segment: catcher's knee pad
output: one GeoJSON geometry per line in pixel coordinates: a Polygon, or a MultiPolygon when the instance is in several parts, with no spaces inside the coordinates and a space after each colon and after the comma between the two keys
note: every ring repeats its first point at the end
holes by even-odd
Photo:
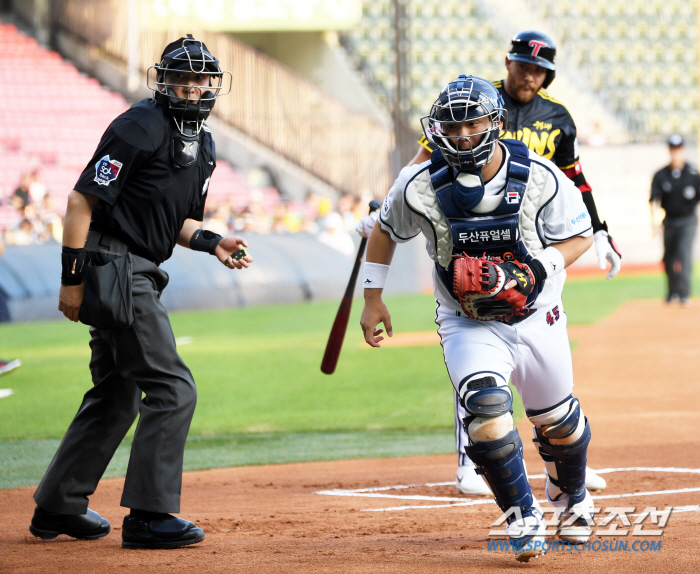
{"type": "Polygon", "coordinates": [[[494,494],[497,503],[504,512],[513,507],[520,507],[523,513],[529,510],[533,504],[533,497],[524,468],[522,443],[517,430],[512,430],[499,440],[475,443],[465,448],[466,453],[476,465],[478,473],[483,475],[494,494]]]}
{"type": "Polygon", "coordinates": [[[467,413],[464,422],[465,429],[472,443],[497,440],[504,437],[513,430],[512,409],[512,394],[508,386],[498,386],[493,376],[476,376],[478,377],[465,379],[459,388],[460,400],[467,413]]]}
{"type": "Polygon", "coordinates": [[[545,463],[550,481],[562,491],[576,498],[585,494],[585,473],[587,457],[587,448],[591,438],[590,425],[581,410],[577,399],[568,396],[565,400],[551,408],[543,411],[527,411],[527,416],[534,425],[535,442],[538,446],[540,454],[545,463]]]}

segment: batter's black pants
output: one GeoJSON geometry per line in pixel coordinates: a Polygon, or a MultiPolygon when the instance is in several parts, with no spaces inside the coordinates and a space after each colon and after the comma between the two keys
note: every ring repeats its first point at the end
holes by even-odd
{"type": "Polygon", "coordinates": [[[687,217],[668,219],[664,219],[664,264],[668,282],[668,291],[667,298],[678,297],[682,299],[690,297],[691,286],[693,255],[693,246],[699,220],[695,214],[687,217]]]}
{"type": "Polygon", "coordinates": [[[85,394],[81,407],[72,422],[34,496],[36,503],[48,511],[63,514],[81,514],[87,511],[89,497],[94,491],[115,451],[136,418],[140,416],[133,440],[121,505],[151,512],[179,513],[184,448],[196,402],[196,387],[190,371],[176,352],[176,345],[167,313],[160,300],[160,295],[169,280],[167,274],[148,260],[133,255],[133,299],[135,319],[131,327],[121,330],[102,330],[90,328],[92,357],[89,365],[94,386],[85,394]]]}

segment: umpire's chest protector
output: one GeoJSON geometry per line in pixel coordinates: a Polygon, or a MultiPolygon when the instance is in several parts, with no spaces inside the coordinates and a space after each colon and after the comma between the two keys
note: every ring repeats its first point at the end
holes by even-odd
{"type": "Polygon", "coordinates": [[[471,256],[479,257],[484,255],[505,260],[517,260],[525,263],[542,251],[545,245],[537,223],[542,210],[557,193],[558,184],[553,173],[538,162],[530,160],[526,146],[517,140],[499,140],[510,151],[506,167],[506,185],[500,194],[484,197],[481,202],[470,211],[460,210],[451,199],[451,188],[454,172],[438,152],[434,152],[430,166],[417,174],[406,187],[404,193],[405,202],[414,213],[418,215],[421,227],[427,241],[428,252],[435,262],[438,275],[451,290],[452,255],[465,252],[471,256]]]}

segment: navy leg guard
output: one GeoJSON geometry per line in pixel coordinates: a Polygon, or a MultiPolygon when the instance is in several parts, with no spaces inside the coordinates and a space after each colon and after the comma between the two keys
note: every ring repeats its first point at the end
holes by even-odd
{"type": "Polygon", "coordinates": [[[591,430],[587,419],[585,419],[585,426],[582,436],[572,444],[554,445],[541,435],[540,430],[535,427],[536,438],[532,441],[538,444],[539,452],[544,462],[554,462],[558,479],[549,478],[552,483],[571,496],[572,503],[577,503],[585,497],[585,480],[587,457],[587,448],[591,438],[591,430]]]}
{"type": "Polygon", "coordinates": [[[522,443],[517,430],[513,430],[501,439],[493,441],[475,443],[465,448],[466,452],[477,467],[477,472],[483,475],[495,496],[495,500],[504,513],[514,507],[519,507],[524,515],[532,508],[533,502],[532,491],[526,476],[523,460],[523,450],[522,443]]]}

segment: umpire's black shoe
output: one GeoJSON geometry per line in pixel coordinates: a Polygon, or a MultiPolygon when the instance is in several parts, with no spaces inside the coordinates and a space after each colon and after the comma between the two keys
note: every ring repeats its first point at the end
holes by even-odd
{"type": "Polygon", "coordinates": [[[94,540],[106,536],[110,531],[110,523],[96,512],[88,509],[86,514],[62,515],[48,512],[37,505],[29,529],[34,536],[44,539],[53,539],[62,533],[75,538],[83,540],[94,540]]]}
{"type": "Polygon", "coordinates": [[[158,518],[146,519],[128,515],[124,517],[122,533],[122,547],[134,549],[170,549],[201,542],[205,537],[204,531],[188,521],[165,513],[158,518]]]}

